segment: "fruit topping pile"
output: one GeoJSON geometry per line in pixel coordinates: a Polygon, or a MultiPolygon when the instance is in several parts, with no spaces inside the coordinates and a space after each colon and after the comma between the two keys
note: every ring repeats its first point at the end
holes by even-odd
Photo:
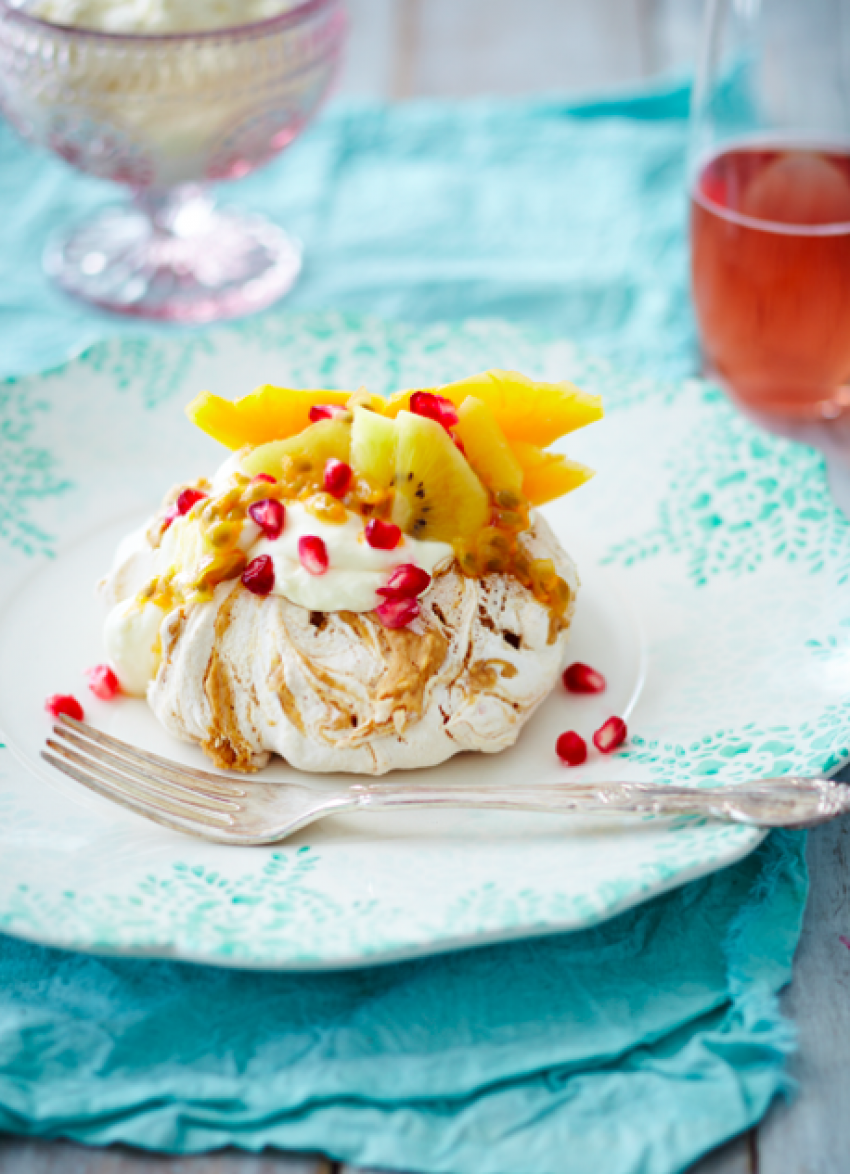
{"type": "MultiPolygon", "coordinates": [[[[228,531],[244,507],[267,536],[272,537],[284,526],[285,502],[298,501],[321,523],[344,523],[354,512],[364,519],[364,541],[377,550],[394,550],[403,536],[451,544],[463,574],[476,577],[496,572],[513,574],[556,614],[565,612],[570,594],[548,559],[531,559],[518,539],[530,526],[529,509],[572,491],[592,476],[592,470],[547,449],[555,440],[602,417],[601,400],[567,383],[538,383],[515,372],[494,370],[437,388],[402,391],[386,399],[363,391],[294,390],[266,385],[235,403],[204,392],[187,407],[187,415],[199,428],[239,454],[244,477],[229,496],[205,504],[200,490],[183,490],[171,510],[172,519],[191,509],[210,514],[206,530],[214,555],[205,586],[240,574],[247,588],[263,595],[272,589],[268,567],[245,563],[235,539],[228,541],[228,531]]],[[[415,599],[423,589],[387,595],[377,611],[388,627],[419,609],[415,599]]],[[[298,554],[308,573],[320,576],[328,567],[324,544],[318,539],[298,554]]]]}

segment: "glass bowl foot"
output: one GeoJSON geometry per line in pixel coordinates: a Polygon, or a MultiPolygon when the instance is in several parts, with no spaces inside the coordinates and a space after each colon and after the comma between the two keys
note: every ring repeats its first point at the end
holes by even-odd
{"type": "Polygon", "coordinates": [[[193,198],[176,198],[172,195],[139,197],[135,205],[105,209],[86,221],[52,237],[43,257],[46,271],[61,288],[73,296],[104,309],[129,316],[186,323],[201,323],[248,314],[272,304],[292,287],[301,269],[301,247],[277,226],[257,215],[213,207],[203,196],[193,194],[193,198]]]}

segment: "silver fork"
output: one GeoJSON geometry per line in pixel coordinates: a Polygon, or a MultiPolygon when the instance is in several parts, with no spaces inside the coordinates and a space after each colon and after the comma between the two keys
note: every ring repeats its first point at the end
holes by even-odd
{"type": "Polygon", "coordinates": [[[317,820],[343,812],[403,809],[478,808],[556,813],[702,816],[765,827],[801,828],[814,826],[850,811],[850,788],[822,777],[784,777],[759,780],[746,784],[705,789],[634,782],[521,783],[514,786],[475,784],[435,784],[419,782],[360,783],[321,792],[302,783],[265,783],[256,778],[242,779],[188,768],[132,746],[65,715],[58,719],[42,757],[53,766],[95,792],[166,827],[214,841],[242,845],[275,843],[317,820]]]}

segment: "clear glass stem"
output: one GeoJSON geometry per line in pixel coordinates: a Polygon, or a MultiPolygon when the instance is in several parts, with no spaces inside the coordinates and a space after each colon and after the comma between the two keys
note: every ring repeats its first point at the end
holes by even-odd
{"type": "Polygon", "coordinates": [[[260,216],[217,207],[205,185],[188,184],[167,188],[137,189],[132,204],[105,209],[86,222],[58,235],[49,243],[44,262],[49,273],[70,294],[107,309],[137,317],[194,323],[247,314],[271,304],[290,288],[301,269],[300,248],[282,230],[260,216]]]}
{"type": "Polygon", "coordinates": [[[180,237],[193,234],[200,227],[207,227],[213,212],[214,202],[207,186],[199,184],[185,184],[170,188],[147,188],[137,190],[134,196],[135,207],[150,220],[153,232],[159,235],[180,237]]]}

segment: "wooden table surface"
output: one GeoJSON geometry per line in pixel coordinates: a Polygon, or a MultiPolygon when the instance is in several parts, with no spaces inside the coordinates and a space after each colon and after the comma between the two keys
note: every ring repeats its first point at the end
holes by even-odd
{"type": "MultiPolygon", "coordinates": [[[[700,0],[350,0],[351,32],[348,59],[338,91],[344,95],[393,100],[422,96],[460,98],[483,94],[516,95],[560,91],[595,93],[690,68],[694,54],[702,6],[700,0]]],[[[850,934],[847,861],[850,856],[850,817],[810,833],[809,849],[812,889],[791,987],[783,996],[784,1010],[798,1025],[800,1051],[791,1069],[800,1086],[794,1101],[774,1105],[762,1126],[703,1159],[688,1174],[839,1174],[850,1166],[850,952],[838,938],[850,934]]],[[[98,1151],[63,1141],[32,1141],[0,1136],[0,1174],[364,1174],[317,1157],[271,1152],[256,1157],[233,1150],[189,1158],[150,1155],[121,1147],[98,1151]]]]}

